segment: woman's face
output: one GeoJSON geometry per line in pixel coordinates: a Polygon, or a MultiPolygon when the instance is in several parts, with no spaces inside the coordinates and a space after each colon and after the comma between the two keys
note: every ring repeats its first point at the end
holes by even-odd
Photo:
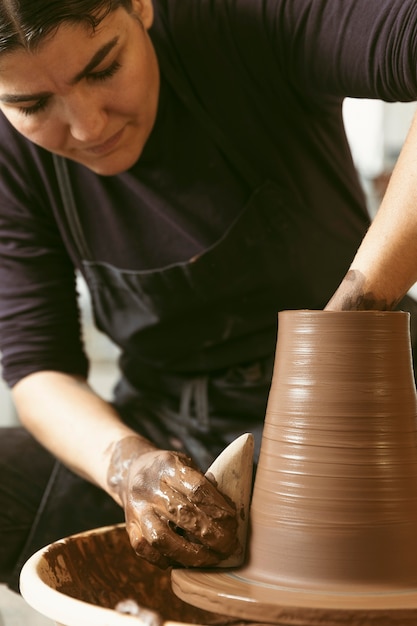
{"type": "Polygon", "coordinates": [[[16,129],[31,141],[47,150],[81,163],[98,174],[113,175],[124,171],[133,165],[140,155],[154,125],[159,98],[159,72],[155,52],[147,31],[151,27],[153,16],[151,0],[133,0],[134,14],[129,14],[121,7],[104,18],[94,33],[84,24],[64,24],[34,52],[20,50],[0,56],[0,109],[16,129]]]}

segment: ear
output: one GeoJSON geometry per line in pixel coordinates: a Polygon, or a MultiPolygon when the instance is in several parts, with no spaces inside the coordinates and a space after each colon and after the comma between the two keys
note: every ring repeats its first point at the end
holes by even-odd
{"type": "Polygon", "coordinates": [[[140,20],[144,28],[148,30],[152,26],[154,15],[152,0],[132,0],[132,7],[133,11],[137,16],[140,20]]]}

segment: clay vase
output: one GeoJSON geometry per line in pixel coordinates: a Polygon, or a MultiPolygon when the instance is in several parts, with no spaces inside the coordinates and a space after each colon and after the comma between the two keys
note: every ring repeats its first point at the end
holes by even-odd
{"type": "Polygon", "coordinates": [[[417,586],[417,488],[416,395],[411,356],[407,313],[347,312],[343,313],[300,311],[282,313],[279,317],[279,334],[274,375],[266,415],[261,455],[251,509],[252,529],[249,551],[250,576],[263,581],[313,589],[370,591],[388,586],[417,586]]]}
{"type": "Polygon", "coordinates": [[[234,615],[267,622],[302,625],[346,623],[399,624],[417,623],[417,481],[416,394],[412,363],[408,312],[337,312],[300,310],[280,312],[276,358],[250,514],[251,531],[248,541],[246,566],[229,573],[173,571],[174,591],[188,602],[234,615]]]}

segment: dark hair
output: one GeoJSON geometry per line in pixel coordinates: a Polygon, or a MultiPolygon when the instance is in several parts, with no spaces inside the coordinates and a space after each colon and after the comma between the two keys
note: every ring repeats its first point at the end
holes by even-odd
{"type": "Polygon", "coordinates": [[[132,8],[132,0],[0,0],[0,53],[14,50],[22,47],[33,51],[47,36],[52,34],[63,22],[78,23],[84,23],[90,26],[94,30],[104,17],[121,6],[130,12],[132,8]]]}

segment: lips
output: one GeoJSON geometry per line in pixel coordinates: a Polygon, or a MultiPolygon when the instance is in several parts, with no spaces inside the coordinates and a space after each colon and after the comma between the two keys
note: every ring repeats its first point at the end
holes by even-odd
{"type": "Polygon", "coordinates": [[[104,142],[95,146],[86,149],[87,152],[97,155],[103,155],[108,153],[112,151],[119,141],[123,133],[123,128],[104,142]]]}

